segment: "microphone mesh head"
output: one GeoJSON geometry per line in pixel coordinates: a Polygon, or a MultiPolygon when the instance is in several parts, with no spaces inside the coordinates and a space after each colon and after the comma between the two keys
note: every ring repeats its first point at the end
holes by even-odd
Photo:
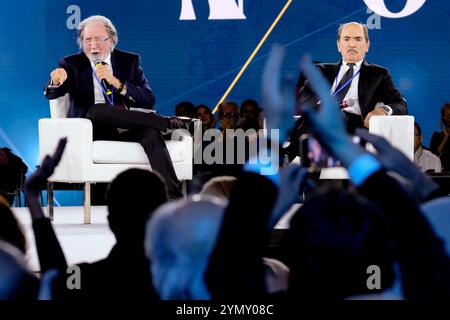
{"type": "Polygon", "coordinates": [[[350,98],[346,100],[346,103],[347,107],[351,107],[354,106],[355,102],[356,101],[352,98],[350,98]]]}
{"type": "Polygon", "coordinates": [[[94,61],[94,65],[98,65],[99,64],[103,65],[106,64],[105,62],[100,59],[95,59],[94,61]]]}

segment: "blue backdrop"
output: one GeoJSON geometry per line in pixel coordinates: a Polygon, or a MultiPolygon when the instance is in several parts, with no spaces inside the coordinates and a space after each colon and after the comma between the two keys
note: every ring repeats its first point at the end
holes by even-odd
{"type": "MultiPolygon", "coordinates": [[[[0,26],[0,100],[0,146],[8,146],[24,159],[32,170],[38,163],[37,123],[39,118],[49,117],[48,101],[42,96],[42,89],[59,58],[77,51],[75,26],[79,20],[94,14],[107,15],[115,24],[119,33],[118,48],[140,53],[146,75],[157,99],[157,109],[164,114],[172,114],[176,103],[187,99],[196,104],[204,103],[214,107],[284,5],[286,0],[229,0],[228,4],[237,8],[242,2],[241,19],[208,20],[210,12],[209,2],[205,0],[181,1],[147,1],[127,0],[91,1],[32,0],[2,3],[0,26]],[[191,3],[196,20],[179,20],[184,1],[184,19],[189,12],[187,4],[191,3]]],[[[337,1],[325,0],[294,0],[289,8],[230,94],[229,99],[239,102],[247,98],[260,99],[260,80],[264,59],[272,43],[277,42],[287,47],[287,58],[284,65],[285,72],[297,76],[298,60],[303,53],[309,52],[315,60],[327,62],[338,61],[340,57],[336,48],[336,32],[339,24],[348,21],[357,21],[369,24],[371,45],[367,58],[369,62],[380,64],[390,69],[395,82],[407,98],[409,111],[422,126],[427,145],[433,130],[439,130],[439,109],[444,102],[449,100],[450,48],[449,23],[450,3],[446,0],[429,0],[415,14],[399,19],[381,18],[370,13],[362,0],[337,1]]],[[[385,4],[393,12],[398,12],[405,6],[406,0],[390,0],[385,4]]],[[[66,203],[79,203],[79,196],[69,197],[66,203]]],[[[213,14],[224,14],[222,10],[213,14]]]]}

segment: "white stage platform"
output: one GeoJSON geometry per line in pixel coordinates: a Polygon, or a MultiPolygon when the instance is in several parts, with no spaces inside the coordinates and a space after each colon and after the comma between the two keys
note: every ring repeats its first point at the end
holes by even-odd
{"type": "MultiPolygon", "coordinates": [[[[83,207],[55,207],[53,225],[69,266],[81,262],[92,262],[106,257],[115,242],[115,239],[108,226],[107,219],[107,210],[106,206],[92,206],[92,224],[88,225],[83,224],[83,207]]],[[[12,208],[18,219],[24,228],[28,245],[27,257],[31,271],[39,271],[40,268],[35,245],[34,235],[31,224],[31,220],[28,208],[12,208]]],[[[291,208],[278,223],[274,229],[285,229],[289,228],[289,220],[301,205],[295,203],[291,208]]]]}
{"type": "MultiPolygon", "coordinates": [[[[109,229],[107,222],[107,208],[104,206],[92,206],[92,224],[88,225],[83,225],[83,207],[55,207],[53,226],[65,254],[68,264],[72,264],[82,262],[92,262],[104,258],[109,252],[115,242],[115,238],[109,229]]],[[[28,208],[12,208],[25,230],[26,236],[28,243],[28,251],[27,256],[31,270],[36,271],[40,270],[39,262],[37,256],[34,237],[28,208]]]]}

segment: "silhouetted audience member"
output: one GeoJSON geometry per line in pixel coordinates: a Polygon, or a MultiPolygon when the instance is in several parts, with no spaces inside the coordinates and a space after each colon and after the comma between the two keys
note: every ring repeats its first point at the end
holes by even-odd
{"type": "Polygon", "coordinates": [[[184,101],[179,103],[175,106],[175,115],[178,117],[182,117],[195,118],[196,116],[196,109],[194,104],[188,101],[184,101]]]}
{"type": "Polygon", "coordinates": [[[14,246],[24,254],[26,254],[27,244],[23,229],[21,225],[10,208],[6,200],[0,195],[0,240],[4,241],[14,246]]]}
{"type": "Polygon", "coordinates": [[[230,195],[230,191],[233,185],[237,179],[231,176],[219,176],[211,179],[204,185],[200,193],[202,195],[209,195],[214,196],[228,200],[230,195]]]}
{"type": "Polygon", "coordinates": [[[157,173],[139,169],[130,169],[119,174],[110,184],[107,195],[109,225],[116,239],[116,243],[106,258],[93,263],[84,263],[78,264],[81,276],[81,288],[69,290],[66,285],[67,278],[72,274],[66,274],[67,264],[61,247],[52,227],[50,220],[44,217],[38,201],[38,192],[35,188],[42,180],[46,180],[53,172],[59,161],[65,146],[65,140],[61,139],[54,156],[47,156],[43,161],[39,169],[26,181],[26,193],[30,209],[36,241],[36,245],[42,272],[52,269],[59,269],[60,275],[55,282],[54,299],[72,298],[89,299],[101,298],[107,300],[132,299],[151,301],[157,299],[152,283],[149,271],[149,262],[144,253],[145,224],[155,209],[167,201],[167,192],[165,184],[157,173]]]}
{"type": "Polygon", "coordinates": [[[430,142],[430,150],[440,158],[443,171],[450,171],[450,144],[449,140],[450,134],[450,103],[445,103],[441,109],[441,113],[440,126],[441,132],[433,132],[430,142]]]}
{"type": "Polygon", "coordinates": [[[290,278],[290,295],[296,299],[341,299],[358,294],[379,292],[380,290],[370,290],[367,285],[367,279],[371,276],[367,272],[368,267],[374,265],[382,270],[380,285],[382,289],[391,287],[393,283],[393,255],[386,223],[381,210],[360,195],[335,188],[319,191],[308,199],[304,204],[295,214],[290,222],[290,228],[287,232],[286,249],[288,253],[288,265],[291,271],[290,278]]]}
{"type": "Polygon", "coordinates": [[[422,131],[420,126],[416,121],[414,124],[414,163],[420,168],[422,172],[434,172],[438,173],[441,172],[441,163],[439,157],[438,157],[430,151],[426,149],[422,146],[423,140],[422,131]]]}
{"type": "Polygon", "coordinates": [[[16,248],[6,242],[0,241],[0,300],[34,300],[38,297],[39,285],[39,281],[28,269],[22,252],[21,252],[16,248]]]}
{"type": "Polygon", "coordinates": [[[151,271],[155,288],[162,300],[207,300],[211,297],[204,280],[204,274],[213,247],[216,241],[226,203],[215,197],[203,197],[195,196],[189,199],[168,203],[157,209],[147,226],[145,247],[147,256],[152,262],[151,271]]]}
{"type": "Polygon", "coordinates": [[[210,259],[205,278],[213,300],[222,300],[231,299],[244,300],[249,298],[258,299],[265,297],[267,293],[266,276],[266,267],[263,263],[263,258],[270,239],[271,232],[267,225],[277,198],[277,188],[268,178],[252,172],[243,172],[238,178],[237,182],[232,185],[228,205],[225,212],[218,239],[210,259]]]}

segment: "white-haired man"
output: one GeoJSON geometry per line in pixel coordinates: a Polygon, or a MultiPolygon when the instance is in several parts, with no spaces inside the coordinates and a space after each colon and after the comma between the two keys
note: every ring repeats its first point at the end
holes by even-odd
{"type": "Polygon", "coordinates": [[[137,141],[143,146],[153,170],[158,171],[166,181],[171,199],[181,197],[180,184],[177,178],[168,152],[161,133],[167,129],[174,129],[186,126],[179,118],[162,116],[155,113],[145,113],[129,110],[129,108],[153,109],[155,102],[155,98],[142,69],[139,55],[115,49],[118,39],[117,30],[107,17],[97,15],[85,19],[79,24],[78,41],[81,51],[76,54],[65,57],[59,61],[59,67],[52,71],[50,75],[51,79],[45,86],[44,93],[48,99],[54,99],[69,93],[70,97],[70,106],[67,117],[76,117],[87,118],[92,120],[95,140],[137,141]],[[131,130],[119,133],[118,128],[131,130]]]}

